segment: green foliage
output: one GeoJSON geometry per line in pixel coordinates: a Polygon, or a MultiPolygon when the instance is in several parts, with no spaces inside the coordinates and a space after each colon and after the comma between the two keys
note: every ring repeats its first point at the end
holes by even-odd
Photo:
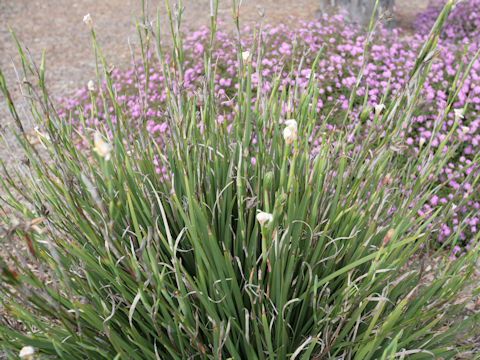
{"type": "MultiPolygon", "coordinates": [[[[153,38],[167,81],[169,134],[167,150],[161,151],[146,131],[134,131],[122,114],[104,60],[92,34],[95,51],[103,65],[106,87],[98,94],[115,108],[118,124],[108,119],[108,129],[79,130],[60,120],[44,89],[42,65],[39,70],[29,64],[19,47],[25,77],[37,76],[43,96],[38,96],[26,81],[32,112],[40,124],[42,151],[22,132],[17,137],[28,160],[2,174],[4,222],[1,245],[22,243],[1,266],[0,302],[10,317],[22,322],[25,332],[8,326],[0,327],[0,344],[11,359],[24,344],[36,347],[40,355],[64,359],[275,359],[393,359],[404,356],[414,359],[449,358],[463,350],[455,345],[457,337],[471,329],[476,317],[463,318],[463,306],[455,300],[474,270],[474,250],[454,262],[443,260],[429,282],[424,281],[425,271],[411,261],[428,235],[426,217],[416,217],[417,211],[436,190],[427,177],[450,159],[453,150],[442,153],[446,140],[431,157],[426,150],[398,166],[397,148],[402,145],[401,129],[416,106],[422,82],[430,66],[425,57],[434,50],[439,29],[450,8],[449,1],[417,61],[408,86],[383,113],[387,136],[378,140],[373,129],[361,149],[352,149],[344,133],[327,133],[315,123],[314,109],[309,105],[319,97],[317,84],[313,78],[306,89],[286,88],[279,92],[278,81],[270,94],[253,99],[250,83],[253,70],[249,60],[238,68],[237,112],[231,124],[217,124],[213,84],[214,62],[208,55],[205,67],[206,80],[198,98],[190,98],[181,92],[183,58],[179,25],[171,13],[174,68],[165,63],[158,29],[151,28],[146,21],[137,29],[146,50],[153,38]],[[284,138],[286,127],[281,114],[281,106],[297,95],[299,107],[288,110],[287,118],[295,119],[297,126],[289,129],[293,142],[289,145],[284,138]],[[322,142],[314,158],[309,136],[321,136],[322,142]],[[168,169],[166,179],[156,174],[155,159],[168,169]],[[89,144],[79,151],[74,143],[79,136],[89,144]],[[256,218],[262,212],[272,217],[261,224],[256,218]]],[[[148,69],[149,59],[142,50],[143,65],[148,69]]],[[[234,4],[234,16],[238,27],[238,10],[234,4]]],[[[10,98],[2,79],[2,91],[10,98]]],[[[452,234],[449,241],[455,242],[458,234],[452,234]]],[[[217,20],[213,11],[212,30],[217,20]]],[[[12,115],[18,116],[12,103],[12,115]]]]}

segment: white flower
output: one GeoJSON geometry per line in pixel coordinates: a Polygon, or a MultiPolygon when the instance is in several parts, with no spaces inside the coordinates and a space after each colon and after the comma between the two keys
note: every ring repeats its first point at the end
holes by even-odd
{"type": "Polygon", "coordinates": [[[89,80],[87,84],[87,87],[89,91],[94,91],[95,89],[95,84],[93,80],[89,80]]]}
{"type": "Polygon", "coordinates": [[[470,130],[470,128],[466,126],[463,126],[461,127],[462,131],[463,134],[467,134],[470,130]]]}
{"type": "Polygon", "coordinates": [[[283,136],[285,141],[287,145],[289,145],[294,141],[297,139],[297,134],[298,130],[297,121],[293,119],[291,119],[285,121],[285,126],[286,126],[283,131],[283,136]]]}
{"type": "Polygon", "coordinates": [[[248,61],[248,60],[250,56],[250,52],[248,51],[243,51],[242,54],[242,58],[244,62],[248,61]]]}
{"type": "Polygon", "coordinates": [[[93,24],[93,22],[90,14],[88,14],[84,16],[83,21],[88,27],[89,29],[92,28],[93,24]]]}
{"type": "Polygon", "coordinates": [[[260,211],[256,216],[257,219],[261,226],[265,226],[263,225],[267,222],[272,222],[273,220],[273,216],[272,214],[260,211]]]}
{"type": "Polygon", "coordinates": [[[463,113],[463,109],[454,109],[455,118],[456,120],[461,119],[463,119],[464,118],[463,113]]]}
{"type": "Polygon", "coordinates": [[[46,146],[46,143],[51,142],[51,138],[49,134],[41,132],[38,126],[35,126],[34,128],[34,132],[36,133],[38,140],[46,150],[47,147],[46,146]]]}
{"type": "Polygon", "coordinates": [[[425,143],[426,139],[422,137],[421,139],[420,137],[419,146],[422,147],[425,143]]]}
{"type": "Polygon", "coordinates": [[[298,123],[297,122],[295,119],[288,119],[290,120],[286,120],[284,124],[286,125],[284,126],[295,128],[293,129],[297,130],[298,123]]]}
{"type": "Polygon", "coordinates": [[[375,106],[375,115],[377,115],[377,116],[387,107],[383,104],[378,104],[376,105],[375,106]]]}
{"type": "Polygon", "coordinates": [[[41,132],[38,126],[35,126],[34,129],[35,132],[40,139],[45,139],[49,141],[51,141],[50,135],[45,133],[41,132]]]}
{"type": "Polygon", "coordinates": [[[222,127],[225,121],[223,116],[221,115],[217,117],[214,122],[216,127],[222,127]]]}
{"type": "Polygon", "coordinates": [[[98,155],[104,158],[108,161],[110,158],[111,153],[113,149],[112,145],[104,141],[102,135],[98,132],[96,132],[94,136],[94,148],[93,150],[98,153],[98,155]]]}
{"type": "Polygon", "coordinates": [[[26,346],[22,348],[19,354],[19,356],[21,359],[32,360],[35,353],[35,349],[31,346],[26,346]]]}

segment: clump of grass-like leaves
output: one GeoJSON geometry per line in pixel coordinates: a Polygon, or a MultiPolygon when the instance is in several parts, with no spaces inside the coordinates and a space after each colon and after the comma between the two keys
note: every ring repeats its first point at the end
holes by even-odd
{"type": "MultiPolygon", "coordinates": [[[[164,118],[170,124],[162,150],[145,129],[134,129],[117,101],[110,74],[91,29],[95,50],[107,85],[96,95],[115,109],[116,122],[108,116],[105,128],[82,127],[81,131],[59,118],[44,86],[44,60],[38,69],[28,62],[19,44],[25,79],[37,78],[40,94],[31,80],[23,83],[35,119],[39,125],[38,136],[42,149],[21,131],[17,137],[28,159],[3,172],[1,246],[15,248],[1,260],[0,303],[8,317],[22,322],[23,330],[7,325],[0,327],[0,343],[9,359],[25,344],[36,348],[40,359],[49,356],[64,359],[392,359],[404,356],[417,359],[447,358],[465,350],[456,345],[459,336],[471,330],[475,317],[464,318],[464,304],[456,299],[473,271],[476,249],[455,261],[443,260],[428,283],[423,281],[426,271],[412,261],[433,228],[428,226],[436,216],[416,216],[419,209],[437,190],[428,179],[451,158],[454,148],[444,149],[448,138],[434,151],[427,143],[418,156],[405,161],[398,153],[405,141],[402,132],[417,104],[419,91],[429,69],[441,25],[453,4],[448,2],[416,62],[407,84],[387,109],[377,108],[373,126],[360,147],[348,141],[346,131],[329,132],[316,120],[315,107],[320,92],[314,77],[305,88],[294,85],[279,90],[279,80],[268,94],[251,91],[252,72],[251,54],[261,54],[262,41],[248,55],[239,48],[238,91],[235,95],[236,113],[232,123],[218,123],[213,82],[215,67],[209,48],[205,54],[205,82],[194,98],[182,91],[183,61],[179,12],[175,19],[169,11],[173,35],[172,64],[165,59],[158,32],[145,17],[138,27],[142,46],[142,67],[150,68],[149,48],[158,55],[168,91],[164,118]],[[79,151],[74,143],[79,137],[89,145],[79,151]],[[321,144],[314,149],[309,137],[319,138],[321,144]],[[281,116],[283,104],[289,104],[287,118],[281,116]],[[376,138],[381,123],[387,136],[376,138]],[[158,174],[158,166],[165,168],[164,175],[158,174]]],[[[436,130],[445,119],[463,79],[457,79],[446,108],[439,111],[436,130]]],[[[15,119],[21,123],[2,77],[1,87],[15,119]]],[[[211,26],[215,32],[216,10],[212,5],[211,26]]],[[[148,83],[138,94],[148,98],[148,83]]],[[[234,19],[238,28],[238,8],[234,2],[234,19]]],[[[454,246],[459,232],[447,239],[454,246]]],[[[436,211],[449,213],[450,204],[436,211]]],[[[353,88],[350,103],[358,101],[353,88]]],[[[351,121],[346,114],[342,130],[351,121]]]]}

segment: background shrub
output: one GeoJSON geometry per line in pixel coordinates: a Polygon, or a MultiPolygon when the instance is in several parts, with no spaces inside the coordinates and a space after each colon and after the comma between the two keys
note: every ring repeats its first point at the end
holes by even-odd
{"type": "MultiPolygon", "coordinates": [[[[323,48],[323,54],[317,64],[314,77],[319,83],[319,94],[315,104],[315,116],[327,131],[350,131],[362,122],[362,130],[347,140],[360,147],[370,129],[374,115],[373,110],[360,120],[361,111],[382,103],[389,104],[399,92],[405,88],[417,54],[428,37],[428,30],[412,38],[406,38],[396,30],[389,32],[380,26],[375,32],[370,44],[363,77],[357,89],[349,116],[351,123],[344,129],[342,123],[349,105],[350,94],[363,61],[362,57],[366,34],[359,24],[344,23],[343,15],[339,14],[308,23],[300,21],[298,28],[290,29],[286,25],[266,26],[262,32],[262,53],[249,51],[253,68],[250,88],[253,93],[252,106],[257,96],[268,94],[274,87],[276,76],[280,77],[279,89],[290,86],[306,87],[310,77],[311,67],[319,50],[323,48]]],[[[452,232],[459,232],[463,249],[470,249],[480,218],[480,204],[479,193],[466,178],[471,174],[475,178],[479,173],[479,164],[474,159],[480,148],[480,61],[475,60],[447,115],[447,121],[441,125],[438,133],[434,131],[438,109],[445,109],[452,94],[451,84],[455,82],[457,73],[463,76],[466,66],[478,49],[478,42],[473,42],[463,52],[463,45],[448,37],[439,43],[428,74],[421,89],[418,105],[410,115],[410,120],[403,130],[406,136],[406,148],[401,151],[405,157],[418,156],[421,144],[426,144],[433,150],[437,149],[453,127],[455,115],[453,109],[463,109],[463,117],[458,120],[459,126],[448,142],[448,147],[455,147],[455,156],[436,174],[429,179],[442,187],[419,211],[418,216],[435,211],[439,204],[452,203],[457,207],[451,220],[437,218],[443,227],[431,236],[441,243],[452,232]]],[[[114,69],[112,73],[113,88],[117,91],[119,104],[134,124],[145,124],[154,138],[163,146],[163,136],[169,132],[164,109],[167,97],[163,73],[159,64],[152,61],[146,75],[144,66],[137,64],[126,70],[114,69]],[[145,100],[149,105],[144,113],[141,109],[145,100]],[[143,91],[148,85],[148,97],[143,91]]],[[[235,97],[238,90],[237,71],[239,58],[235,36],[220,28],[216,33],[212,54],[216,67],[213,75],[216,106],[215,121],[231,123],[237,111],[235,97]]],[[[206,27],[196,31],[189,31],[183,40],[183,61],[182,89],[192,97],[201,89],[205,74],[204,52],[209,48],[210,32],[206,27]]],[[[87,125],[104,123],[107,116],[111,116],[113,122],[117,121],[113,106],[104,107],[101,98],[97,97],[94,104],[99,110],[98,115],[88,119],[92,106],[89,92],[84,87],[73,99],[62,99],[66,109],[60,115],[66,118],[73,112],[73,122],[81,131],[83,126],[77,115],[83,110],[87,125]]],[[[250,50],[255,46],[252,29],[246,27],[241,30],[241,42],[243,50],[250,50]]],[[[290,102],[294,108],[298,106],[298,99],[292,98],[285,103],[281,110],[284,117],[290,102]]],[[[471,6],[468,12],[476,14],[473,2],[466,2],[463,7],[471,6]]],[[[313,137],[309,141],[317,148],[321,139],[313,137]]],[[[380,124],[378,137],[386,136],[380,124]]],[[[454,11],[454,15],[462,9],[459,4],[454,11]]],[[[156,171],[165,173],[165,168],[158,167],[156,171]]],[[[455,248],[455,253],[460,253],[460,248],[455,248]]]]}
{"type": "MultiPolygon", "coordinates": [[[[480,7],[480,2],[477,0],[466,0],[457,3],[455,7],[450,14],[441,33],[441,37],[446,40],[454,43],[467,41],[472,42],[480,42],[480,13],[478,10],[480,7]]],[[[426,10],[418,14],[416,19],[413,24],[414,29],[419,33],[423,34],[427,34],[430,30],[442,9],[443,5],[441,1],[437,0],[430,0],[429,4],[426,10]]]]}

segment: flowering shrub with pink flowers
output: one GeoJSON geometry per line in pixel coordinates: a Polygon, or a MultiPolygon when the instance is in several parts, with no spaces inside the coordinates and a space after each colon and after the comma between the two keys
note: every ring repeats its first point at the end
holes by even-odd
{"type": "Polygon", "coordinates": [[[444,7],[431,37],[407,45],[395,32],[387,42],[379,42],[385,30],[374,31],[373,20],[365,34],[354,25],[341,26],[343,17],[337,16],[290,30],[282,26],[252,31],[238,27],[238,7],[232,9],[239,38],[216,30],[216,14],[212,8],[210,36],[204,29],[185,37],[171,17],[173,44],[169,56],[161,45],[158,18],[156,30],[147,20],[137,27],[142,46],[141,59],[129,70],[116,70],[108,67],[96,41],[94,19],[85,17],[104,80],[89,81],[76,99],[65,99],[63,111],[46,95],[44,65],[33,66],[17,41],[25,81],[20,84],[38,128],[33,137],[24,131],[23,122],[0,71],[0,87],[19,130],[15,135],[27,159],[3,168],[0,179],[0,309],[7,320],[0,319],[0,348],[7,357],[74,359],[254,359],[371,359],[472,357],[472,350],[461,343],[478,329],[479,314],[466,313],[468,298],[461,295],[474,271],[480,244],[456,259],[446,257],[442,248],[427,254],[443,258],[433,269],[417,261],[423,245],[440,232],[449,250],[461,242],[460,230],[448,232],[448,224],[457,218],[462,206],[474,208],[470,194],[477,185],[479,155],[467,150],[477,132],[472,115],[478,111],[471,90],[477,81],[478,64],[465,58],[452,51],[453,60],[435,39],[452,6],[452,0],[444,7]],[[23,328],[10,325],[12,319],[23,328]]]}
{"type": "MultiPolygon", "coordinates": [[[[348,109],[351,90],[361,66],[365,35],[363,28],[356,24],[345,23],[343,16],[339,14],[330,17],[326,15],[317,21],[299,23],[298,27],[291,29],[285,25],[265,26],[257,39],[253,38],[253,29],[246,27],[241,31],[245,59],[237,52],[235,35],[223,30],[216,31],[212,56],[216,65],[213,77],[216,103],[216,122],[230,124],[237,112],[235,97],[238,88],[237,69],[239,60],[251,62],[253,68],[250,86],[255,95],[270,93],[276,78],[280,79],[280,89],[295,85],[303,89],[312,80],[318,81],[319,91],[314,107],[319,131],[350,131],[349,142],[360,147],[372,124],[374,111],[367,113],[377,105],[388,104],[405,86],[416,57],[428,34],[405,39],[397,29],[390,32],[380,26],[376,31],[368,48],[368,56],[356,94],[352,109],[348,109]],[[324,50],[312,72],[311,67],[320,48],[324,50]],[[249,52],[260,39],[262,51],[249,52]],[[347,113],[352,122],[344,128],[342,122],[347,113]],[[352,132],[361,123],[361,129],[352,132]],[[362,120],[360,114],[363,110],[365,115],[362,120]],[[329,121],[324,121],[332,111],[329,121]]],[[[441,204],[451,203],[455,207],[454,216],[431,236],[440,242],[452,232],[459,232],[462,247],[455,246],[454,253],[469,249],[476,233],[480,217],[480,191],[471,187],[471,179],[479,175],[479,164],[475,157],[480,150],[480,60],[475,60],[451,107],[446,109],[447,100],[452,97],[451,83],[462,74],[478,48],[478,43],[470,44],[463,55],[464,46],[441,39],[434,54],[428,54],[431,69],[422,87],[418,104],[409,116],[409,125],[403,131],[406,146],[400,150],[402,156],[417,156],[421,146],[435,151],[451,129],[456,119],[459,126],[447,144],[456,149],[454,158],[429,179],[439,185],[438,193],[418,212],[419,217],[431,213],[441,204]],[[438,109],[448,110],[448,121],[435,130],[438,109]]],[[[158,65],[151,66],[146,74],[143,65],[133,65],[127,69],[114,69],[112,73],[113,86],[126,115],[134,124],[144,124],[158,143],[164,145],[164,135],[168,132],[164,109],[167,94],[163,85],[164,74],[158,65]],[[141,110],[144,100],[149,104],[146,111],[141,110]],[[148,86],[148,94],[145,99],[144,87],[148,86]],[[134,81],[138,77],[140,84],[134,81]]],[[[183,44],[184,58],[181,90],[191,96],[200,92],[205,74],[204,54],[208,48],[210,32],[206,27],[186,33],[183,44]]],[[[63,116],[73,112],[73,122],[81,132],[83,125],[79,119],[79,110],[86,119],[86,126],[104,123],[108,115],[116,122],[113,106],[103,107],[101,97],[91,104],[89,91],[84,86],[74,98],[62,99],[65,106],[63,116]],[[93,106],[102,110],[92,118],[88,118],[93,106]]],[[[290,105],[294,110],[299,104],[295,98],[282,105],[282,114],[287,115],[290,105]]],[[[316,146],[320,146],[321,138],[312,136],[309,140],[316,146]]],[[[380,121],[378,137],[383,138],[386,130],[380,121]]],[[[158,167],[157,171],[166,176],[166,167],[158,167]]],[[[395,178],[397,186],[403,186],[395,178]]],[[[460,5],[453,12],[459,11],[460,5]]]]}
{"type": "MultiPolygon", "coordinates": [[[[452,42],[466,42],[464,41],[476,42],[480,41],[480,0],[464,0],[458,2],[446,21],[441,34],[442,39],[452,42]]],[[[434,24],[444,5],[444,1],[438,0],[430,0],[427,9],[419,14],[413,24],[414,29],[419,33],[427,35],[434,24]]]]}

